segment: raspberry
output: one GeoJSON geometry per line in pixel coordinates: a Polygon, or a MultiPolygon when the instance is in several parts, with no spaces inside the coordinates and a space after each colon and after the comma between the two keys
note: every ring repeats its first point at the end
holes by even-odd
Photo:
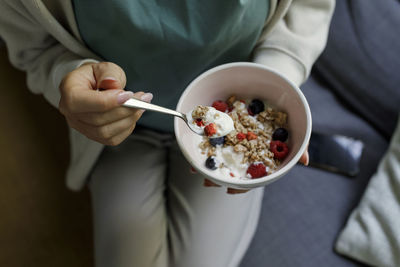
{"type": "Polygon", "coordinates": [[[250,165],[247,170],[247,174],[250,174],[251,178],[259,178],[267,175],[268,174],[266,170],[266,166],[262,163],[254,163],[250,165]]]}
{"type": "Polygon", "coordinates": [[[277,140],[270,142],[270,149],[274,154],[274,158],[281,160],[285,158],[287,156],[288,152],[288,148],[287,144],[277,140]]]}
{"type": "Polygon", "coordinates": [[[197,120],[196,118],[196,122],[197,126],[201,127],[205,125],[204,124],[202,120],[203,119],[198,118],[197,120]]]}
{"type": "Polygon", "coordinates": [[[216,125],[213,123],[209,123],[211,124],[206,125],[204,129],[205,134],[208,136],[212,136],[217,133],[216,125]]]}
{"type": "Polygon", "coordinates": [[[246,139],[250,141],[251,140],[257,139],[257,135],[254,133],[250,131],[248,132],[246,137],[248,138],[246,139]]]}
{"type": "Polygon", "coordinates": [[[228,104],[223,101],[219,100],[213,102],[212,107],[213,107],[217,110],[222,112],[226,112],[224,111],[228,110],[228,104]]]}
{"type": "Polygon", "coordinates": [[[236,136],[239,141],[246,139],[246,135],[244,133],[240,132],[236,135],[236,136]]]}

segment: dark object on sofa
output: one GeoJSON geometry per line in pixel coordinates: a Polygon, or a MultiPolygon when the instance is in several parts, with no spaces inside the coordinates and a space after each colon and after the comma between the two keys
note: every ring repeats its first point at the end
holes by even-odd
{"type": "Polygon", "coordinates": [[[319,266],[330,267],[365,266],[336,254],[333,249],[336,238],[351,212],[358,202],[387,147],[389,139],[394,129],[400,106],[400,76],[397,72],[400,68],[400,36],[398,32],[400,25],[400,2],[393,0],[362,0],[344,1],[338,0],[333,18],[327,47],[314,67],[311,78],[301,87],[309,102],[313,118],[313,129],[320,132],[351,136],[362,140],[366,144],[361,163],[361,171],[357,177],[350,179],[343,176],[308,167],[296,166],[286,177],[266,187],[260,223],[254,239],[240,267],[293,267],[308,267],[319,266]]]}

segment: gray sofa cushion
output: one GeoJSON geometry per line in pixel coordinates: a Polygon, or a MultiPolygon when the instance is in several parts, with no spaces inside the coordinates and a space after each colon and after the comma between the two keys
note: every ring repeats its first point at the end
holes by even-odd
{"type": "Polygon", "coordinates": [[[344,229],[341,233],[336,243],[335,250],[342,254],[372,265],[377,266],[396,267],[400,266],[400,121],[393,136],[388,150],[379,165],[378,170],[372,178],[358,206],[352,213],[344,229]]]}
{"type": "Polygon", "coordinates": [[[337,1],[336,8],[326,49],[315,66],[315,71],[329,84],[329,88],[333,91],[352,109],[365,119],[389,140],[395,126],[398,113],[400,109],[400,14],[400,2],[396,0],[359,0],[345,1],[337,1]]]}

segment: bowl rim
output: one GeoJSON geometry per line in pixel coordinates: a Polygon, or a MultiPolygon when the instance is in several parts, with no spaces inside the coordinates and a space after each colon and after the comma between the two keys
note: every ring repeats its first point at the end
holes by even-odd
{"type": "MultiPolygon", "coordinates": [[[[176,107],[176,111],[181,105],[183,100],[189,92],[189,89],[198,83],[207,76],[218,71],[234,67],[246,67],[266,70],[278,76],[286,82],[297,94],[301,101],[305,110],[307,127],[305,136],[299,150],[297,152],[294,156],[287,164],[277,171],[266,176],[255,179],[230,179],[223,177],[209,177],[213,180],[219,181],[225,184],[229,184],[241,186],[250,185],[264,184],[274,180],[286,173],[298,162],[301,156],[307,148],[311,136],[312,122],[311,113],[308,102],[299,87],[279,72],[259,63],[249,62],[235,62],[231,63],[228,63],[216,66],[204,72],[194,79],[185,89],[180,98],[176,107]]],[[[179,138],[175,135],[177,142],[182,152],[191,165],[200,173],[206,177],[210,176],[205,173],[199,168],[198,169],[192,161],[189,153],[179,138]]],[[[174,118],[174,131],[177,132],[179,118],[174,118]]]]}

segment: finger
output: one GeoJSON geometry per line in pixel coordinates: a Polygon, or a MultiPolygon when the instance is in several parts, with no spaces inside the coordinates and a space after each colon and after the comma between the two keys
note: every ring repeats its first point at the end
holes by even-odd
{"type": "Polygon", "coordinates": [[[123,90],[126,83],[125,75],[122,69],[116,65],[112,63],[103,62],[98,64],[84,65],[70,73],[64,78],[60,86],[61,98],[59,108],[64,115],[68,113],[95,112],[103,112],[119,106],[134,95],[132,92],[127,92],[123,90]],[[100,91],[96,90],[101,83],[108,90],[100,91]]]}
{"type": "Polygon", "coordinates": [[[112,123],[98,127],[93,127],[94,131],[95,134],[100,138],[105,139],[103,140],[108,140],[132,127],[132,125],[135,125],[137,121],[137,118],[141,116],[142,110],[137,110],[134,115],[133,115],[112,123]]]}
{"type": "Polygon", "coordinates": [[[137,110],[135,114],[131,116],[115,122],[102,126],[98,127],[86,124],[86,123],[77,120],[71,119],[69,121],[70,126],[74,128],[85,135],[89,138],[104,144],[108,143],[110,139],[111,139],[115,136],[120,134],[128,129],[132,128],[136,123],[136,118],[140,116],[136,113],[143,113],[143,110],[137,110]]]}
{"type": "Polygon", "coordinates": [[[78,131],[85,136],[90,139],[97,142],[102,143],[102,139],[101,141],[96,135],[94,135],[90,128],[81,126],[85,124],[82,123],[77,120],[66,116],[66,119],[69,126],[74,129],[78,131]]]}
{"type": "MultiPolygon", "coordinates": [[[[93,126],[102,126],[125,118],[134,115],[137,110],[138,109],[134,109],[125,107],[117,107],[113,109],[105,112],[95,112],[85,113],[79,114],[79,120],[93,126]]],[[[152,94],[150,93],[145,94],[144,92],[139,92],[134,94],[134,97],[142,100],[148,102],[150,102],[152,98],[152,94]]]]}
{"type": "Polygon", "coordinates": [[[126,78],[125,73],[122,68],[115,64],[110,62],[102,62],[98,64],[92,65],[93,72],[96,82],[96,89],[124,89],[126,85],[126,78]]]}
{"type": "Polygon", "coordinates": [[[203,185],[206,187],[219,187],[221,186],[217,184],[208,179],[204,179],[203,185]]]}
{"type": "Polygon", "coordinates": [[[105,145],[111,146],[115,146],[118,145],[124,141],[129,135],[131,135],[136,125],[137,124],[132,124],[131,127],[107,140],[105,143],[105,145]]]}
{"type": "Polygon", "coordinates": [[[236,189],[232,188],[227,188],[227,193],[230,194],[240,194],[248,192],[249,190],[236,189]]]}
{"type": "Polygon", "coordinates": [[[95,127],[88,127],[81,122],[78,121],[73,119],[68,119],[67,117],[67,121],[69,125],[69,126],[77,130],[88,138],[102,144],[111,146],[115,146],[121,143],[128,136],[132,133],[136,125],[136,123],[131,124],[130,127],[109,138],[104,138],[99,134],[98,134],[94,128],[95,127]]]}
{"type": "Polygon", "coordinates": [[[83,122],[92,126],[101,126],[106,125],[133,115],[136,111],[135,109],[132,109],[124,107],[118,107],[109,111],[103,112],[97,112],[83,113],[78,115],[79,121],[83,122]]]}
{"type": "Polygon", "coordinates": [[[103,112],[108,111],[119,106],[134,95],[133,92],[120,90],[118,89],[101,91],[91,90],[92,89],[87,90],[79,86],[80,87],[73,87],[68,89],[68,92],[61,92],[62,95],[60,103],[60,110],[64,115],[69,113],[73,114],[89,112],[103,112]]]}
{"type": "Polygon", "coordinates": [[[302,155],[300,159],[299,158],[299,162],[305,165],[306,166],[308,166],[309,162],[309,157],[308,150],[306,150],[302,155]]]}

